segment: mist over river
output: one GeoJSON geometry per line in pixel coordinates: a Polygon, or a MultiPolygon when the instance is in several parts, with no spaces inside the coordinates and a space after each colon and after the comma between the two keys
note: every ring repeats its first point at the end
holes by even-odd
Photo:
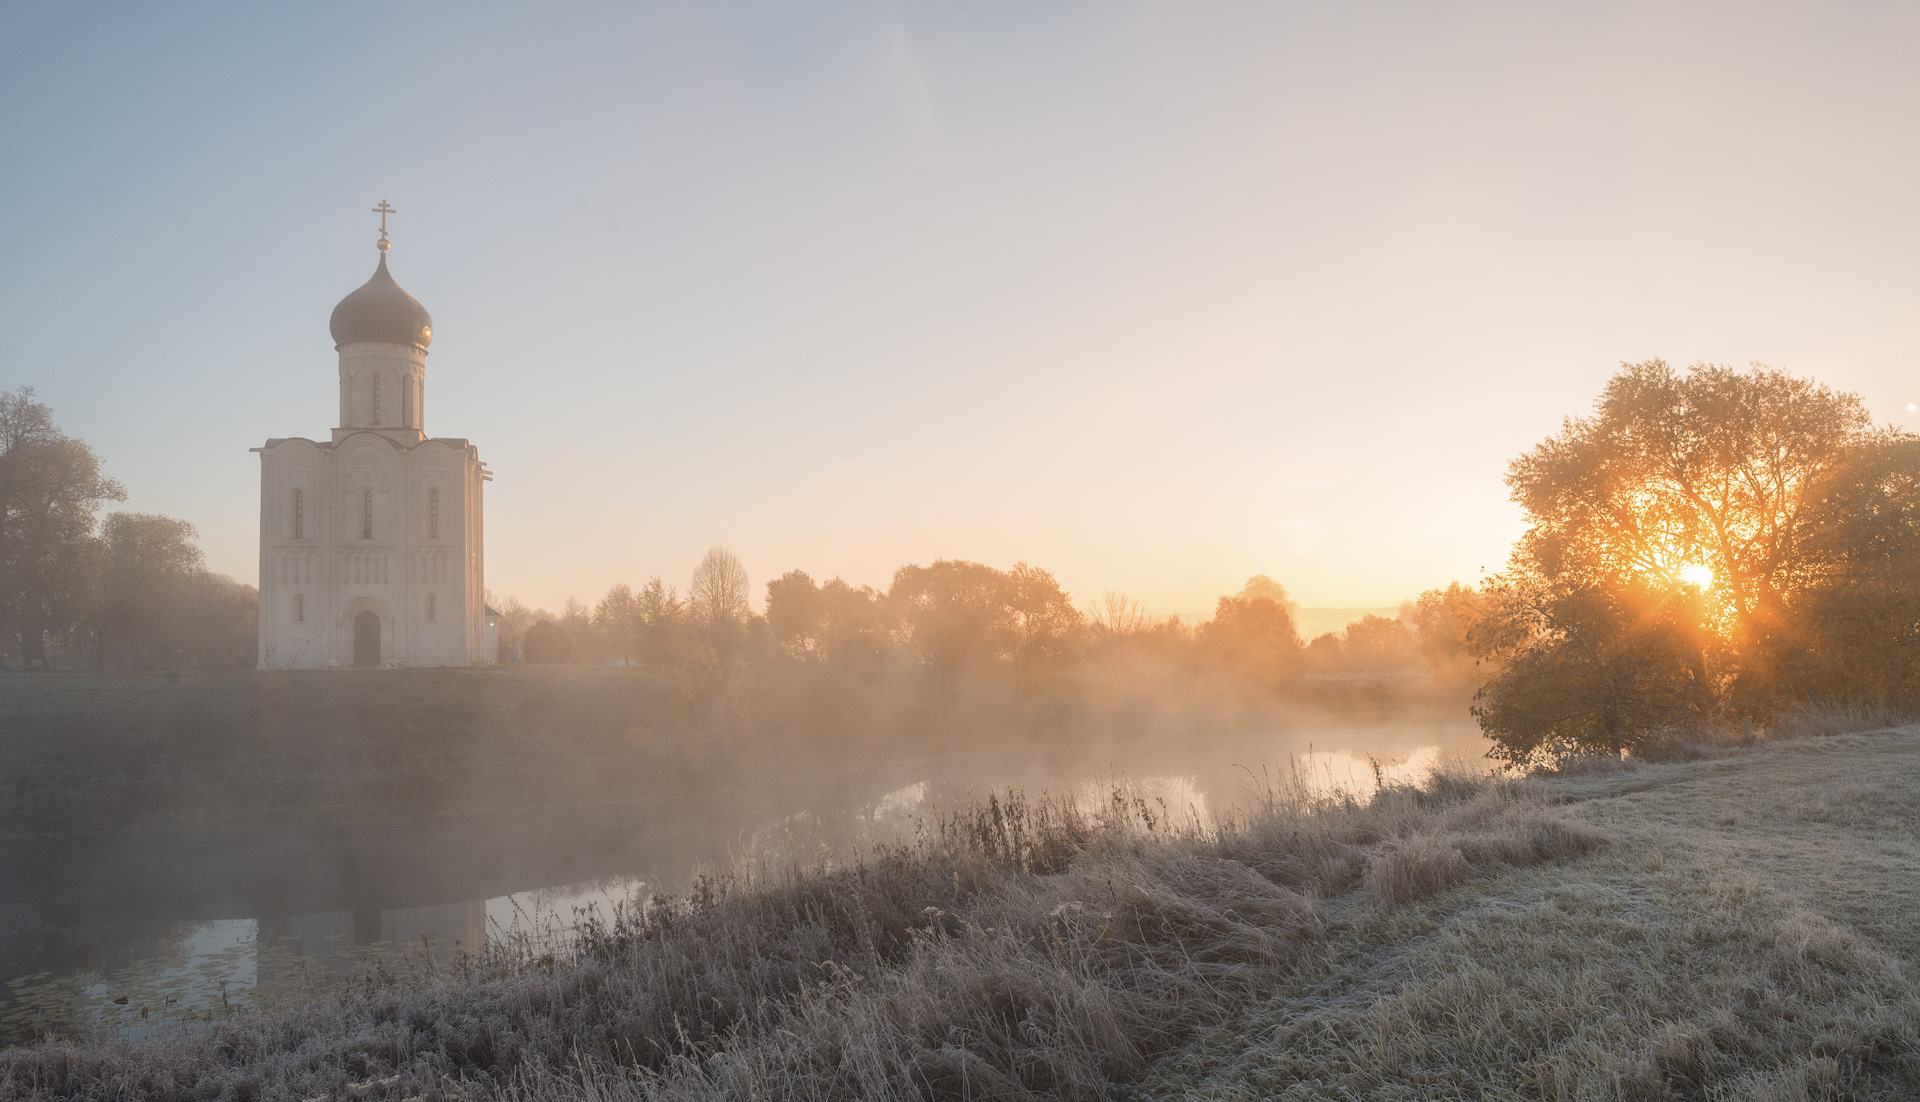
{"type": "Polygon", "coordinates": [[[1097,800],[1115,780],[1130,783],[1173,815],[1212,821],[1248,804],[1268,780],[1289,769],[1363,796],[1375,785],[1375,762],[1388,780],[1414,780],[1449,758],[1481,768],[1487,743],[1461,708],[1395,718],[1326,716],[1254,734],[1087,745],[1050,745],[898,758],[804,782],[725,787],[662,798],[381,818],[325,826],[10,836],[0,860],[0,1002],[0,1043],[19,1043],[46,1034],[111,1033],[133,1038],[214,1019],[251,1003],[307,998],[381,971],[458,967],[462,956],[503,935],[563,940],[580,915],[682,890],[696,873],[742,860],[776,865],[850,851],[866,839],[908,837],[930,808],[992,791],[1063,792],[1097,800]]]}

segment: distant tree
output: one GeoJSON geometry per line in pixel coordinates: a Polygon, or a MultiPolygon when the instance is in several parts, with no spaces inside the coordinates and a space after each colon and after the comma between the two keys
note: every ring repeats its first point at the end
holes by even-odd
{"type": "Polygon", "coordinates": [[[1116,590],[1108,590],[1103,593],[1100,603],[1089,608],[1085,615],[1090,632],[1100,641],[1128,639],[1151,629],[1153,621],[1139,602],[1116,590]]]}
{"type": "Polygon", "coordinates": [[[1073,605],[1069,596],[1049,572],[1018,562],[1007,575],[1008,601],[1012,613],[1011,624],[1016,640],[1013,657],[1026,668],[1061,663],[1076,651],[1085,622],[1084,617],[1073,605]]]}
{"type": "Polygon", "coordinates": [[[207,669],[238,669],[253,667],[257,660],[258,618],[258,588],[224,575],[200,571],[180,591],[186,606],[177,638],[185,665],[207,669]]]}
{"type": "MultiPolygon", "coordinates": [[[[1421,663],[1439,684],[1457,685],[1472,681],[1481,668],[1469,644],[1469,633],[1485,614],[1487,602],[1483,595],[1455,581],[1448,588],[1423,591],[1412,610],[1411,621],[1418,639],[1421,663]]],[[[1490,676],[1493,668],[1486,667],[1490,676]]]]}
{"type": "Polygon", "coordinates": [[[870,586],[854,586],[837,577],[819,588],[816,650],[822,659],[843,669],[869,674],[876,673],[886,658],[892,640],[884,611],[885,596],[870,586]]]}
{"type": "Polygon", "coordinates": [[[708,550],[694,572],[688,593],[688,608],[693,628],[700,641],[712,647],[724,658],[737,651],[744,638],[744,627],[751,612],[748,574],[738,558],[725,547],[716,545],[708,550]]]}
{"type": "Polygon", "coordinates": [[[1071,653],[1084,620],[1050,573],[1021,563],[1006,573],[976,562],[941,559],[928,566],[906,566],[897,570],[886,599],[891,615],[901,623],[909,645],[927,671],[938,680],[948,680],[967,667],[1004,662],[1025,669],[1055,663],[1071,653]]]}
{"type": "Polygon", "coordinates": [[[516,653],[522,649],[526,630],[537,620],[548,617],[530,608],[513,596],[499,597],[489,591],[486,595],[486,601],[498,614],[496,629],[500,650],[500,661],[512,662],[516,653]]]}
{"type": "Polygon", "coordinates": [[[99,549],[93,540],[96,510],[107,502],[125,499],[121,485],[101,475],[97,458],[87,445],[62,433],[53,422],[51,410],[35,400],[31,387],[0,393],[0,630],[17,638],[24,663],[44,667],[47,632],[68,630],[78,623],[98,601],[99,549]]]}
{"type": "Polygon", "coordinates": [[[1303,656],[1304,669],[1317,673],[1339,672],[1345,670],[1345,663],[1341,637],[1337,633],[1327,632],[1315,637],[1307,643],[1303,656]]]}
{"type": "Polygon", "coordinates": [[[527,629],[523,644],[524,661],[531,664],[563,664],[571,661],[573,654],[572,642],[564,628],[550,619],[542,619],[527,629]]]}
{"type": "Polygon", "coordinates": [[[1369,614],[1346,625],[1343,652],[1346,669],[1357,672],[1381,672],[1414,669],[1418,664],[1419,656],[1418,641],[1412,629],[1400,619],[1369,614]]]}
{"type": "Polygon", "coordinates": [[[1290,617],[1297,617],[1298,605],[1289,595],[1286,589],[1273,579],[1263,574],[1257,574],[1249,578],[1238,595],[1243,598],[1268,598],[1285,609],[1290,617]]]}
{"type": "Polygon", "coordinates": [[[1305,668],[1303,650],[1293,619],[1286,607],[1269,595],[1220,597],[1213,619],[1199,626],[1197,634],[1198,655],[1206,667],[1234,678],[1251,687],[1268,692],[1281,692],[1297,684],[1305,668]]]}
{"type": "Polygon", "coordinates": [[[204,591],[195,585],[205,570],[195,527],[184,521],[159,515],[115,512],[107,517],[101,529],[106,549],[102,605],[99,614],[99,646],[106,665],[126,669],[164,668],[182,664],[193,597],[204,591]]]}
{"type": "Polygon", "coordinates": [[[610,649],[595,626],[591,609],[576,598],[569,595],[557,623],[568,634],[570,661],[581,663],[603,664],[610,649]]]}
{"type": "Polygon", "coordinates": [[[597,604],[592,615],[592,627],[603,648],[622,665],[634,664],[639,658],[644,625],[641,619],[638,598],[626,583],[616,583],[597,604]]]}
{"type": "Polygon", "coordinates": [[[889,642],[882,595],[870,587],[854,587],[838,577],[820,586],[805,571],[794,570],[768,583],[765,620],[770,640],[780,652],[794,658],[824,663],[851,670],[874,672],[885,655],[889,642]]]}
{"type": "Polygon", "coordinates": [[[803,658],[810,656],[816,649],[821,631],[823,612],[820,588],[806,571],[795,569],[767,583],[766,620],[771,639],[780,650],[792,657],[803,658]]]}
{"type": "Polygon", "coordinates": [[[653,576],[636,594],[635,605],[640,624],[640,656],[644,662],[656,668],[665,669],[683,664],[688,651],[688,632],[686,604],[678,595],[675,587],[666,586],[658,576],[653,576]]]}

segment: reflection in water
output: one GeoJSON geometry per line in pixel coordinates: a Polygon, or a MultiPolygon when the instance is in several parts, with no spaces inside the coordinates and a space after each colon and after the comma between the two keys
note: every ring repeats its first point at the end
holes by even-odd
{"type": "MultiPolygon", "coordinates": [[[[1083,778],[1059,788],[1089,810],[1111,799],[1116,779],[1175,823],[1207,824],[1231,815],[1277,778],[1268,770],[1233,761],[1275,761],[1270,745],[1196,755],[1192,746],[1162,745],[1108,750],[1105,761],[1052,759],[902,763],[801,798],[787,792],[690,799],[670,811],[606,827],[629,843],[589,859],[571,849],[595,849],[564,829],[534,835],[523,814],[512,825],[533,838],[518,856],[572,883],[540,883],[538,871],[502,866],[427,888],[468,898],[415,906],[368,907],[364,843],[348,843],[342,860],[354,873],[334,889],[347,907],[296,913],[257,906],[250,917],[214,917],[178,922],[27,924],[14,933],[0,928],[0,1045],[44,1035],[113,1034],[131,1039],[215,1020],[245,1006],[299,1001],[377,973],[448,969],[500,937],[533,947],[558,946],[588,914],[610,919],[617,909],[675,889],[697,870],[740,861],[785,868],[868,842],[910,840],[936,810],[992,789],[1021,788],[1036,794],[1063,776],[1083,778]],[[462,882],[481,891],[458,892],[462,882]]],[[[1418,782],[1448,757],[1476,757],[1485,747],[1477,732],[1454,723],[1345,730],[1342,750],[1324,751],[1296,743],[1280,757],[1292,783],[1366,799],[1380,783],[1418,782]]],[[[179,914],[180,903],[149,884],[145,895],[113,900],[120,907],[179,914]]],[[[470,848],[487,850],[503,836],[475,832],[470,848]]],[[[433,860],[444,857],[445,844],[428,849],[433,860]]]]}

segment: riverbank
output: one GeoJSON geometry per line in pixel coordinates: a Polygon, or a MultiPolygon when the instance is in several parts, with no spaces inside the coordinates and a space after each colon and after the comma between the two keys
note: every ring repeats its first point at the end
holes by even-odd
{"type": "Polygon", "coordinates": [[[591,928],[571,952],[509,939],[457,974],[378,979],[353,992],[299,1007],[261,1011],[162,1043],[49,1043],[0,1056],[0,1082],[15,1094],[60,1097],[529,1097],[1119,1097],[1908,1097],[1920,1089],[1920,932],[1909,920],[1920,895],[1920,728],[1761,744],[1692,760],[1505,783],[1445,773],[1420,789],[1388,788],[1364,804],[1314,798],[1289,779],[1273,784],[1228,826],[1210,833],[1123,789],[1098,809],[1007,799],[950,811],[913,842],[835,869],[757,871],[708,881],[686,901],[625,913],[591,928]]]}

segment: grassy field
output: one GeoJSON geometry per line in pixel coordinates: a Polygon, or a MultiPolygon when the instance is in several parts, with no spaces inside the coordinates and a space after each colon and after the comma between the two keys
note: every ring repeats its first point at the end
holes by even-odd
{"type": "Polygon", "coordinates": [[[254,1013],[161,1043],[54,1041],[0,1055],[0,1090],[18,1096],[110,1098],[1245,1098],[1909,1098],[1920,1094],[1920,786],[1920,728],[1761,743],[1672,764],[1619,765],[1512,783],[1447,773],[1421,788],[1388,788],[1364,803],[1317,797],[1287,777],[1217,828],[1189,822],[1120,788],[1100,808],[1009,798],[950,810],[908,843],[832,867],[738,870],[675,902],[655,901],[601,922],[570,947],[509,939],[457,974],[383,978],[322,1002],[254,1013]]]}
{"type": "Polygon", "coordinates": [[[1909,729],[1765,744],[1698,761],[1590,773],[1538,783],[1578,820],[1610,841],[1578,862],[1506,873],[1397,906],[1355,906],[1320,966],[1308,968],[1220,1024],[1202,1031],[1142,1086],[1146,1093],[1206,1098],[1891,1099],[1920,1093],[1920,730],[1909,729]]]}

